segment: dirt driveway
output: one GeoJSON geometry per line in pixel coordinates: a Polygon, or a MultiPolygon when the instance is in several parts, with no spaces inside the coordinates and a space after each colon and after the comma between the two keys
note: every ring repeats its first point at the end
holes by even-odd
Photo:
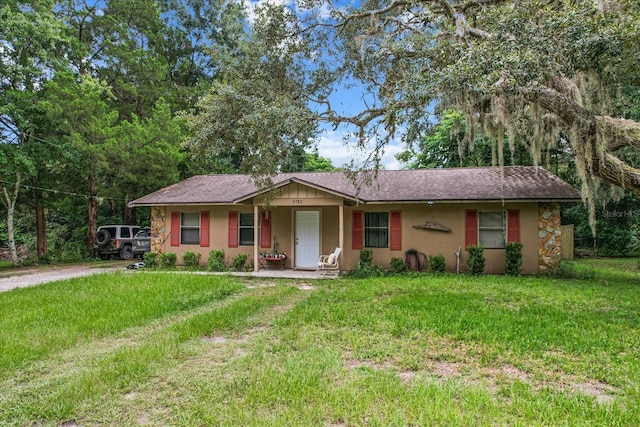
{"type": "Polygon", "coordinates": [[[58,267],[50,267],[34,269],[19,270],[7,276],[0,276],[0,292],[7,291],[16,288],[33,286],[50,282],[108,272],[125,270],[128,263],[114,263],[114,266],[103,266],[81,265],[58,267]]]}

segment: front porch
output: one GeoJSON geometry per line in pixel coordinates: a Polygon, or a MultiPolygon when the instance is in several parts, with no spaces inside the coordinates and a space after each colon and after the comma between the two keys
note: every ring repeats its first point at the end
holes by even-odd
{"type": "MultiPolygon", "coordinates": [[[[254,273],[279,269],[294,275],[305,270],[316,270],[320,256],[332,253],[336,247],[344,247],[345,212],[344,199],[319,191],[312,192],[308,191],[301,195],[300,187],[296,184],[285,189],[287,193],[267,202],[257,197],[251,200],[253,220],[251,257],[254,261],[254,273]]],[[[239,208],[239,216],[248,214],[245,209],[239,208]]],[[[342,254],[338,259],[342,266],[342,254]]]]}

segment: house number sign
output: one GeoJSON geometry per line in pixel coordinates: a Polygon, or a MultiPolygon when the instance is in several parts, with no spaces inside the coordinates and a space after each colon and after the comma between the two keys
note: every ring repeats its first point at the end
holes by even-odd
{"type": "Polygon", "coordinates": [[[292,204],[297,205],[303,204],[303,200],[301,199],[292,199],[292,204]]]}

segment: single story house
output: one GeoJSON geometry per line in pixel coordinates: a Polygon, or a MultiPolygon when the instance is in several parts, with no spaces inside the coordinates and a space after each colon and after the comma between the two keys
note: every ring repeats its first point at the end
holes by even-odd
{"type": "Polygon", "coordinates": [[[242,252],[253,259],[255,271],[267,265],[264,254],[279,254],[277,266],[296,269],[316,269],[320,255],[331,254],[337,246],[342,249],[339,259],[341,269],[350,269],[357,265],[360,249],[372,249],[374,263],[388,267],[392,257],[405,258],[405,253],[412,249],[427,255],[442,254],[445,258],[447,271],[456,271],[457,253],[460,247],[460,271],[466,271],[467,245],[483,245],[487,273],[504,273],[505,242],[514,241],[523,243],[523,274],[533,274],[558,267],[560,260],[560,201],[580,201],[580,192],[542,167],[506,166],[392,171],[381,170],[371,184],[357,184],[343,172],[283,173],[273,177],[270,189],[259,189],[249,175],[229,174],[195,176],[133,201],[130,206],[151,206],[152,250],[158,252],[176,252],[179,261],[186,250],[199,252],[205,262],[211,249],[223,249],[228,260],[242,252]]]}

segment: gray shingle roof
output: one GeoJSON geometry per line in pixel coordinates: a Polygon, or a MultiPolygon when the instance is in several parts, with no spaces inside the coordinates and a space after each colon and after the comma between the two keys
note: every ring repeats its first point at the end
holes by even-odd
{"type": "MultiPolygon", "coordinates": [[[[278,174],[272,180],[275,187],[280,187],[292,182],[296,182],[333,193],[345,198],[366,203],[377,202],[445,201],[518,200],[580,200],[580,193],[567,183],[543,168],[527,166],[506,166],[502,168],[494,167],[404,170],[396,171],[379,171],[377,179],[370,185],[357,185],[343,172],[311,172],[278,174]]],[[[132,206],[200,204],[231,204],[245,201],[262,192],[249,175],[200,175],[185,180],[133,201],[132,206]]]]}

